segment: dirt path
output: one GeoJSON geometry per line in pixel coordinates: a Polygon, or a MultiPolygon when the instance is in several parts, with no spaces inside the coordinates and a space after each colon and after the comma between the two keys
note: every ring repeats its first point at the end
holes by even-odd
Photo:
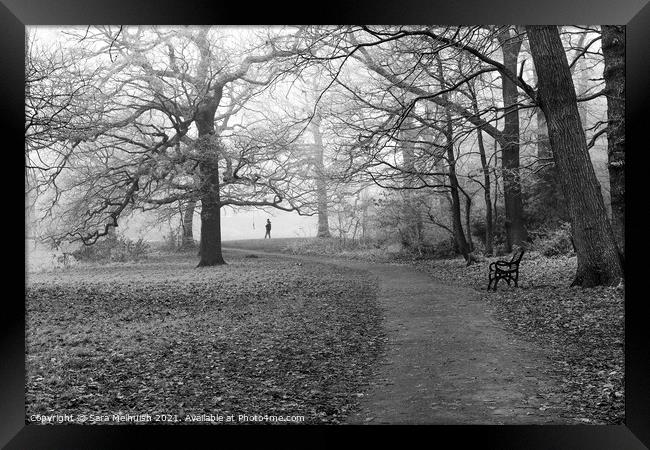
{"type": "MultiPolygon", "coordinates": [[[[548,359],[542,351],[507,331],[504,325],[492,318],[475,291],[442,284],[407,265],[371,263],[299,256],[294,258],[325,262],[366,270],[376,277],[379,288],[378,300],[384,315],[384,324],[388,337],[386,350],[376,370],[368,392],[361,400],[360,409],[348,419],[349,424],[563,424],[576,422],[561,418],[562,409],[558,398],[549,397],[550,393],[559,392],[552,379],[545,371],[548,359]]],[[[245,250],[250,253],[262,254],[264,252],[245,250]]]]}

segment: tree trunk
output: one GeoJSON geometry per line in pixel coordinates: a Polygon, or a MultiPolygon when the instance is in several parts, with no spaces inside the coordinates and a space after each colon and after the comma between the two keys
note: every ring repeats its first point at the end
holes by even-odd
{"type": "Polygon", "coordinates": [[[332,236],[329,229],[328,210],[328,202],[327,181],[325,177],[324,162],[324,148],[320,131],[320,118],[317,113],[312,120],[312,130],[314,138],[314,160],[316,179],[317,200],[318,214],[318,225],[317,238],[328,238],[332,236]]]}
{"type": "MultiPolygon", "coordinates": [[[[534,194],[537,198],[538,207],[543,210],[550,212],[543,218],[537,218],[538,220],[552,223],[552,226],[556,226],[558,219],[562,221],[568,221],[564,207],[565,203],[562,196],[559,179],[553,162],[553,158],[548,133],[548,129],[544,112],[538,107],[535,112],[537,143],[537,160],[538,168],[535,172],[535,180],[534,194]]],[[[533,70],[533,84],[537,85],[537,76],[535,70],[533,70]]],[[[581,40],[581,43],[584,39],[584,34],[581,40]]]]}
{"type": "Polygon", "coordinates": [[[552,159],[552,154],[550,146],[546,121],[543,111],[541,109],[537,109],[535,116],[536,116],[537,126],[537,154],[538,158],[543,160],[543,163],[547,163],[549,159],[552,159]]]}
{"type": "Polygon", "coordinates": [[[415,153],[414,148],[417,137],[414,120],[409,117],[402,123],[405,128],[400,131],[400,146],[403,160],[404,180],[403,185],[406,189],[404,193],[405,202],[402,206],[402,213],[405,221],[405,225],[407,232],[408,246],[414,247],[421,252],[421,236],[423,228],[423,221],[419,209],[417,197],[411,188],[415,185],[416,176],[415,157],[415,153]]]}
{"type": "Polygon", "coordinates": [[[466,225],[467,233],[467,241],[469,253],[474,251],[474,246],[472,238],[471,227],[471,198],[466,195],[465,212],[466,225]]]}
{"type": "Polygon", "coordinates": [[[494,234],[491,192],[491,182],[489,174],[489,167],[486,156],[481,131],[478,129],[479,141],[479,149],[484,176],[484,195],[486,211],[485,214],[485,224],[486,228],[485,233],[485,254],[491,256],[494,251],[493,246],[494,238],[494,234]]]}
{"type": "MultiPolygon", "coordinates": [[[[578,71],[578,76],[576,82],[576,96],[583,96],[588,86],[588,79],[589,71],[583,69],[578,71]]],[[[588,116],[588,102],[581,102],[577,104],[583,129],[587,130],[588,116]]],[[[572,76],[574,75],[576,70],[583,64],[584,59],[579,59],[570,69],[572,76]]],[[[586,32],[583,32],[576,46],[580,48],[584,46],[586,36],[586,32]]]]}
{"type": "Polygon", "coordinates": [[[526,26],[532,54],[538,77],[538,91],[537,100],[546,117],[553,156],[561,183],[570,216],[578,263],[576,276],[572,284],[586,287],[617,284],[623,275],[622,266],[611,225],[607,218],[607,213],[595,172],[588,153],[585,135],[578,110],[575,91],[565,52],[556,26],[526,26]]]}
{"type": "Polygon", "coordinates": [[[368,217],[368,199],[366,194],[364,192],[362,202],[362,216],[361,220],[362,234],[362,240],[364,244],[367,244],[367,239],[368,217]]]}
{"type": "Polygon", "coordinates": [[[217,200],[215,201],[214,197],[210,195],[203,196],[201,202],[201,229],[200,252],[200,261],[197,267],[220,265],[226,264],[222,256],[221,239],[220,214],[220,207],[217,194],[217,200]]]}
{"type": "Polygon", "coordinates": [[[455,169],[450,166],[449,171],[449,175],[451,187],[450,191],[452,200],[451,205],[452,221],[454,236],[458,250],[463,256],[468,264],[468,266],[471,262],[469,246],[466,239],[462,225],[461,211],[457,180],[455,174],[455,169]]]}
{"type": "MultiPolygon", "coordinates": [[[[505,210],[505,220],[507,236],[507,252],[512,251],[512,245],[521,245],[527,241],[527,234],[523,219],[523,208],[519,167],[519,154],[520,150],[519,141],[519,113],[517,108],[518,94],[516,84],[506,76],[501,76],[503,97],[505,111],[503,134],[502,155],[503,182],[505,210]]],[[[518,73],[517,60],[523,39],[521,37],[513,36],[509,28],[503,28],[497,36],[502,48],[504,66],[513,73],[518,73]]]]}
{"type": "MultiPolygon", "coordinates": [[[[497,230],[498,228],[499,213],[498,209],[499,191],[499,182],[498,173],[494,172],[494,188],[493,213],[493,230],[497,230]]],[[[494,142],[494,146],[495,166],[499,167],[498,166],[498,142],[495,138],[494,142]]]]}
{"type": "Polygon", "coordinates": [[[194,240],[193,233],[193,218],[195,210],[196,205],[196,201],[192,200],[186,204],[185,209],[183,213],[182,230],[181,250],[194,249],[196,245],[194,240]]]}
{"type": "MultiPolygon", "coordinates": [[[[490,170],[487,158],[481,129],[479,127],[476,131],[481,164],[484,177],[484,184],[483,182],[485,205],[486,209],[485,216],[485,224],[486,228],[485,233],[485,254],[489,256],[493,255],[493,225],[491,195],[491,183],[489,171],[490,170]]],[[[477,101],[473,86],[470,91],[472,98],[472,104],[475,115],[479,113],[477,101]]]]}
{"type": "Polygon", "coordinates": [[[473,260],[462,226],[461,209],[459,194],[459,185],[455,168],[455,157],[453,147],[453,131],[450,111],[446,107],[446,126],[445,133],[447,158],[449,166],[448,170],[449,174],[451,201],[451,206],[452,222],[455,240],[458,250],[464,257],[469,266],[473,260]]]}
{"type": "Polygon", "coordinates": [[[200,259],[197,267],[210,266],[225,264],[222,254],[221,241],[220,212],[220,186],[218,164],[219,149],[214,132],[214,118],[221,96],[220,88],[198,109],[195,122],[197,126],[199,136],[197,142],[201,159],[199,166],[201,185],[201,220],[200,259]]]}
{"type": "Polygon", "coordinates": [[[602,48],[604,59],[604,76],[607,95],[607,111],[608,123],[607,128],[608,150],[608,168],[610,183],[610,192],[612,215],[612,225],[621,254],[625,254],[625,157],[625,31],[623,26],[614,26],[602,25],[602,48]]]}

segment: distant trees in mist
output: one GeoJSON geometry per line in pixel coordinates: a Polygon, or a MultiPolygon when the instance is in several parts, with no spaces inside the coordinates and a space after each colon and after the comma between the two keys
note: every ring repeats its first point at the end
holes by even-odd
{"type": "Polygon", "coordinates": [[[65,29],[53,40],[39,39],[38,28],[26,42],[26,179],[45,235],[54,243],[77,240],[89,246],[118,226],[123,217],[152,209],[181,217],[184,246],[193,245],[192,224],[197,213],[201,221],[199,267],[221,264],[220,208],[275,208],[318,217],[318,236],[359,239],[388,234],[418,253],[430,245],[427,229],[448,235],[469,265],[479,253],[510,252],[514,246],[528,245],[542,229],[553,229],[568,221],[579,265],[574,284],[586,286],[617,283],[621,277],[624,248],[624,29],[611,26],[410,26],[182,27],[105,27],[65,29]],[[589,152],[606,147],[606,170],[595,169],[589,152]]]}

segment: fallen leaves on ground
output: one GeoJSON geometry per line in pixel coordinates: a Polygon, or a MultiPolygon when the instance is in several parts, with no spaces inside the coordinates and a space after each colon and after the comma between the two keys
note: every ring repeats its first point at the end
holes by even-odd
{"type": "Polygon", "coordinates": [[[624,294],[622,286],[588,288],[570,287],[576,268],[576,257],[545,258],[535,253],[525,254],[520,266],[519,288],[510,287],[503,281],[499,282],[497,292],[486,292],[489,263],[501,258],[491,258],[467,267],[462,259],[419,261],[416,265],[438,279],[474,287],[483,291],[483,296],[497,317],[507,323],[511,330],[547,349],[552,356],[550,371],[558,381],[561,388],[558,398],[567,405],[574,419],[583,423],[620,424],[624,419],[624,294]]]}
{"type": "Polygon", "coordinates": [[[285,259],[231,257],[229,265],[196,269],[194,257],[165,256],[142,263],[80,266],[71,269],[29,275],[26,296],[27,379],[26,386],[26,414],[177,414],[247,414],[305,416],[305,423],[337,423],[357,405],[373,363],[384,345],[375,288],[363,272],[306,262],[300,265],[285,259]]]}

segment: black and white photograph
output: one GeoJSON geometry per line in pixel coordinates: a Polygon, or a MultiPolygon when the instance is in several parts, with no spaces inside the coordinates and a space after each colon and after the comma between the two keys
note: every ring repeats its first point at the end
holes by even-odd
{"type": "Polygon", "coordinates": [[[626,299],[626,26],[601,24],[505,25],[26,25],[24,42],[25,210],[25,424],[31,426],[210,425],[331,426],[420,425],[626,425],[625,303],[626,299]]]}

